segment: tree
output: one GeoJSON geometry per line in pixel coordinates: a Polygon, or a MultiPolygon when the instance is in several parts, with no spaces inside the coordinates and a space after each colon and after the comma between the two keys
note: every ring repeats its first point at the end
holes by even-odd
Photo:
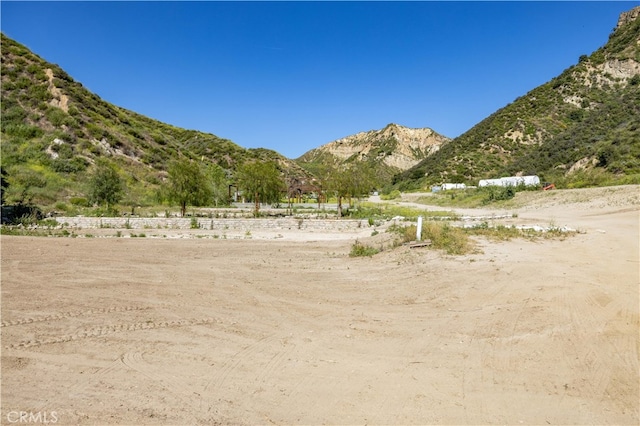
{"type": "Polygon", "coordinates": [[[284,190],[284,182],[274,162],[263,162],[257,161],[255,162],[245,163],[238,167],[236,176],[238,187],[244,191],[246,197],[253,200],[255,204],[254,216],[259,216],[260,203],[271,203],[279,201],[284,190]]]}
{"type": "Polygon", "coordinates": [[[367,196],[376,188],[378,179],[376,177],[375,171],[373,167],[366,163],[360,163],[355,165],[352,171],[352,184],[353,186],[352,197],[359,198],[367,196]]]}
{"type": "Polygon", "coordinates": [[[124,184],[115,167],[115,166],[103,160],[97,163],[97,167],[89,181],[89,198],[92,203],[102,204],[106,204],[107,210],[115,204],[119,202],[122,198],[124,190],[124,184]]]}
{"type": "Polygon", "coordinates": [[[326,185],[329,192],[334,194],[337,200],[337,216],[342,218],[342,202],[343,198],[348,197],[351,192],[351,182],[350,171],[345,167],[338,169],[333,169],[329,170],[325,178],[326,185]]]}
{"type": "Polygon", "coordinates": [[[197,162],[187,159],[182,159],[173,162],[168,169],[168,185],[166,188],[166,194],[169,201],[178,203],[180,207],[181,216],[184,217],[186,212],[186,207],[190,204],[196,206],[204,205],[211,200],[212,191],[206,175],[201,166],[197,162]]]}
{"type": "Polygon", "coordinates": [[[211,188],[211,194],[213,203],[216,207],[219,205],[228,205],[230,200],[229,193],[229,180],[227,176],[227,172],[217,164],[213,164],[206,167],[205,171],[211,188]]]}
{"type": "Polygon", "coordinates": [[[339,168],[328,169],[325,176],[325,183],[329,192],[331,192],[337,197],[337,216],[342,218],[342,202],[344,198],[357,198],[367,194],[373,189],[375,179],[372,168],[364,164],[354,164],[347,166],[342,166],[339,168]]]}

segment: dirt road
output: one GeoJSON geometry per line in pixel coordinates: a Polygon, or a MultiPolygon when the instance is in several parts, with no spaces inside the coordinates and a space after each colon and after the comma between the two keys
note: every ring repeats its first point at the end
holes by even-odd
{"type": "Polygon", "coordinates": [[[433,250],[401,247],[369,258],[348,258],[351,239],[307,241],[303,238],[236,240],[202,239],[2,237],[2,424],[15,424],[21,418],[59,424],[517,424],[639,424],[639,187],[622,187],[612,192],[602,190],[560,191],[548,196],[528,195],[510,207],[520,221],[573,226],[582,232],[565,240],[479,242],[482,253],[450,257],[433,250]]]}

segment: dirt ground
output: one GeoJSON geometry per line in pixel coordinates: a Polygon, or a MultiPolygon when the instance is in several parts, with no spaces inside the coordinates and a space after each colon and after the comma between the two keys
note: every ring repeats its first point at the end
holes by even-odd
{"type": "Polygon", "coordinates": [[[255,235],[250,239],[158,238],[67,238],[1,237],[2,424],[44,423],[93,425],[296,424],[639,424],[639,237],[640,187],[624,187],[519,194],[507,211],[515,215],[511,222],[572,227],[581,232],[565,239],[513,240],[506,242],[477,241],[482,253],[450,257],[432,249],[400,247],[365,259],[347,257],[355,238],[366,239],[364,234],[322,236],[300,232],[277,236],[255,235]]]}

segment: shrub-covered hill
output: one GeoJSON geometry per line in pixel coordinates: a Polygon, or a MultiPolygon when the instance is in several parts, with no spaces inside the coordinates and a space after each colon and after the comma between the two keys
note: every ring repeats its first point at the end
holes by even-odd
{"type": "Polygon", "coordinates": [[[438,151],[407,171],[394,176],[393,183],[399,189],[418,188],[441,182],[463,182],[476,185],[479,179],[518,174],[537,174],[544,180],[570,185],[594,185],[638,181],[640,173],[640,7],[621,16],[606,45],[591,54],[580,56],[578,63],[547,83],[538,87],[486,118],[464,134],[445,144],[438,151]]]}
{"type": "Polygon", "coordinates": [[[252,159],[274,160],[286,176],[308,176],[299,166],[274,151],[263,149],[245,149],[229,140],[207,133],[175,127],[108,103],[86,89],[58,66],[47,62],[22,45],[2,34],[1,43],[1,154],[3,203],[19,202],[26,185],[29,189],[29,202],[42,206],[63,205],[71,200],[86,198],[88,180],[99,158],[113,165],[125,181],[128,190],[124,202],[139,205],[152,203],[159,186],[166,176],[166,169],[172,160],[186,157],[225,169],[230,177],[239,165],[252,159]]]}

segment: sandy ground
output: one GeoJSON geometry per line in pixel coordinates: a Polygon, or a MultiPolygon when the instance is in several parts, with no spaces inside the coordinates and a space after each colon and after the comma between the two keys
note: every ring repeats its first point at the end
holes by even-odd
{"type": "Polygon", "coordinates": [[[63,238],[2,237],[2,348],[2,424],[174,424],[639,424],[639,226],[640,188],[633,187],[520,194],[508,209],[519,223],[566,225],[582,232],[567,239],[478,243],[483,253],[450,257],[432,249],[400,247],[369,258],[348,258],[355,235],[335,239],[300,233],[269,239],[265,234],[251,239],[63,238]]]}

